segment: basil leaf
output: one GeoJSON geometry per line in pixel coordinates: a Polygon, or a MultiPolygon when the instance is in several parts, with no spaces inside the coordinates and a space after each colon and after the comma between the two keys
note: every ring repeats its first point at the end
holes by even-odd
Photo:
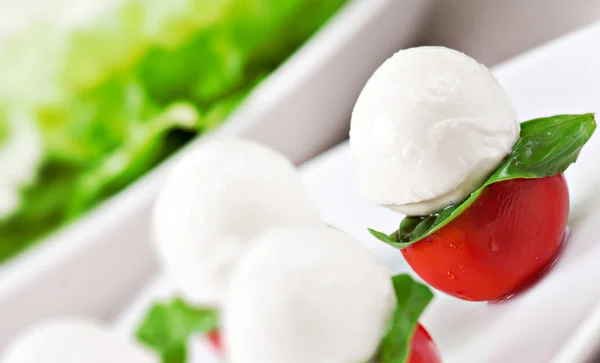
{"type": "Polygon", "coordinates": [[[433,299],[433,294],[427,286],[417,282],[409,274],[402,274],[393,277],[392,280],[396,295],[397,303],[389,328],[382,340],[377,357],[374,362],[381,363],[404,363],[408,359],[411,339],[419,317],[429,303],[433,299]]]}
{"type": "Polygon", "coordinates": [[[396,248],[405,248],[437,231],[455,219],[471,205],[481,194],[488,185],[503,181],[522,178],[543,178],[564,172],[571,164],[575,162],[582,148],[592,135],[597,127],[593,114],[582,114],[580,115],[559,115],[531,120],[521,123],[520,137],[515,144],[510,154],[486,182],[461,203],[449,206],[438,212],[427,216],[410,216],[403,219],[397,231],[388,236],[381,232],[370,230],[372,234],[380,240],[396,248]]]}
{"type": "Polygon", "coordinates": [[[163,363],[185,363],[187,359],[187,343],[191,335],[199,333],[207,333],[217,328],[217,312],[210,309],[200,309],[189,306],[181,298],[177,298],[166,304],[159,303],[155,304],[149,311],[139,327],[136,335],[139,341],[158,353],[163,363]]]}
{"type": "Polygon", "coordinates": [[[369,228],[368,231],[375,237],[381,241],[389,244],[393,244],[396,243],[396,239],[394,234],[388,236],[387,234],[369,228]]]}

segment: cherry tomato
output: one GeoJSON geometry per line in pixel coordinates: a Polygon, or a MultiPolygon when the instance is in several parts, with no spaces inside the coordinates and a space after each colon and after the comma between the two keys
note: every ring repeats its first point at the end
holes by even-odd
{"type": "MultiPolygon", "coordinates": [[[[411,345],[408,358],[407,363],[441,363],[442,361],[434,342],[429,334],[422,325],[417,324],[415,331],[411,340],[411,345]]],[[[208,338],[211,345],[217,352],[221,352],[222,348],[220,334],[216,329],[208,334],[208,338]]]]}
{"type": "Polygon", "coordinates": [[[207,338],[212,348],[219,352],[222,348],[222,345],[220,333],[218,330],[213,330],[207,334],[207,338]]]}
{"type": "Polygon", "coordinates": [[[477,301],[495,301],[507,298],[533,281],[555,262],[561,250],[569,211],[569,196],[565,178],[560,174],[550,177],[535,179],[517,179],[496,183],[488,186],[474,203],[454,220],[433,234],[402,250],[404,257],[418,275],[433,287],[461,299],[477,301]]]}
{"type": "Polygon", "coordinates": [[[409,353],[408,363],[441,363],[442,361],[436,346],[430,335],[422,325],[418,323],[415,329],[411,342],[411,347],[409,353]]]}

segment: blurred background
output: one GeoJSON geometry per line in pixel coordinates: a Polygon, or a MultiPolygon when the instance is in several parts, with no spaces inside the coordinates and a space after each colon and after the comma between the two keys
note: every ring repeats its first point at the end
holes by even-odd
{"type": "Polygon", "coordinates": [[[87,313],[106,317],[113,316],[157,270],[148,243],[148,218],[152,199],[169,165],[162,162],[171,158],[188,143],[209,132],[248,137],[273,146],[299,164],[347,138],[350,110],[366,79],[382,61],[401,48],[418,45],[445,45],[462,51],[491,67],[563,34],[600,20],[600,0],[171,0],[0,0],[0,264],[0,322],[0,344],[24,325],[42,317],[63,312],[87,313]],[[145,175],[144,182],[126,189],[145,175]]]}
{"type": "Polygon", "coordinates": [[[600,20],[600,1],[594,0],[503,0],[482,1],[474,0],[440,0],[433,5],[431,14],[424,24],[418,43],[422,44],[443,45],[463,51],[488,66],[492,66],[526,51],[531,48],[571,31],[596,21],[600,20]]]}

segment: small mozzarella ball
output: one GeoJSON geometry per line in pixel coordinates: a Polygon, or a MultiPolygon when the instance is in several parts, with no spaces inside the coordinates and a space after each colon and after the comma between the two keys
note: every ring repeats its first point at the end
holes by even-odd
{"type": "Polygon", "coordinates": [[[24,115],[15,112],[11,113],[4,113],[0,112],[0,127],[3,127],[6,134],[0,144],[0,220],[9,216],[15,212],[19,207],[21,202],[20,194],[23,187],[33,181],[43,154],[42,138],[36,125],[24,115]]]}
{"type": "Polygon", "coordinates": [[[286,158],[268,147],[250,141],[236,140],[216,140],[201,144],[182,159],[171,174],[157,200],[154,211],[154,241],[159,257],[186,299],[197,306],[219,306],[228,281],[230,272],[246,249],[249,241],[252,237],[270,227],[278,225],[292,225],[309,226],[322,224],[318,209],[310,197],[297,170],[286,158]]]}
{"type": "Polygon", "coordinates": [[[408,215],[427,215],[464,199],[484,182],[510,152],[519,135],[520,127],[512,104],[502,87],[486,67],[463,53],[443,47],[418,47],[397,52],[374,73],[359,96],[352,115],[350,141],[356,163],[360,192],[373,203],[389,206],[408,215]]]}
{"type": "Polygon", "coordinates": [[[396,302],[389,273],[358,241],[343,233],[328,227],[323,226],[314,228],[277,227],[254,239],[250,249],[240,262],[233,275],[222,313],[222,329],[225,347],[230,363],[350,363],[365,362],[374,355],[390,321],[396,302]]]}
{"type": "Polygon", "coordinates": [[[159,363],[158,359],[148,351],[134,342],[123,339],[107,328],[94,322],[82,320],[58,320],[37,326],[16,339],[7,347],[0,358],[0,363],[134,363],[159,363]]]}

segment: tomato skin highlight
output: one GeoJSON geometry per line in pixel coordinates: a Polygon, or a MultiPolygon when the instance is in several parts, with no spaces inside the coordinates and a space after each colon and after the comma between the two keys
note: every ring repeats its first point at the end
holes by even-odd
{"type": "Polygon", "coordinates": [[[535,179],[517,179],[495,183],[487,187],[476,201],[458,217],[435,233],[401,251],[407,262],[420,277],[433,287],[458,298],[475,301],[498,301],[512,295],[534,280],[556,261],[562,248],[569,210],[569,196],[566,181],[561,173],[550,177],[535,179]]]}
{"type": "Polygon", "coordinates": [[[407,359],[407,363],[442,363],[441,357],[433,340],[425,328],[421,324],[417,323],[415,330],[411,339],[411,345],[409,353],[409,358],[407,359]]]}
{"type": "MultiPolygon", "coordinates": [[[[415,330],[411,339],[411,344],[407,363],[442,363],[441,357],[433,340],[427,331],[421,324],[417,323],[415,330]]],[[[222,348],[220,332],[218,330],[214,330],[207,335],[207,337],[211,346],[217,353],[222,354],[222,348]]]]}

